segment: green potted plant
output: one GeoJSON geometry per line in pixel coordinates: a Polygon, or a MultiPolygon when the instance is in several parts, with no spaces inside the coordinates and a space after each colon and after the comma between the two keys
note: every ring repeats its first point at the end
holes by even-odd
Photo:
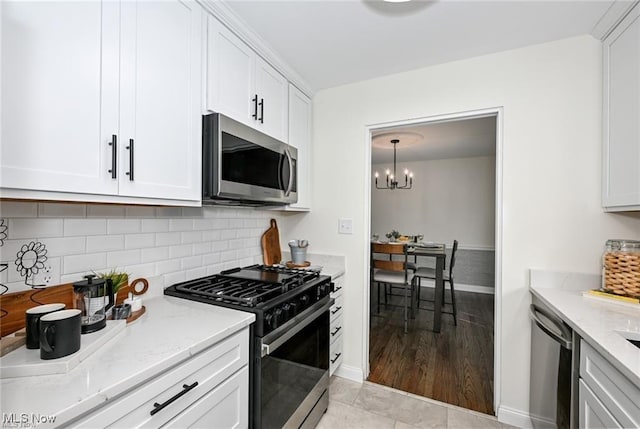
{"type": "Polygon", "coordinates": [[[114,297],[117,297],[118,290],[122,287],[128,285],[128,273],[124,272],[121,272],[116,269],[112,269],[111,271],[103,273],[95,273],[99,278],[107,280],[111,280],[113,287],[114,297]]]}

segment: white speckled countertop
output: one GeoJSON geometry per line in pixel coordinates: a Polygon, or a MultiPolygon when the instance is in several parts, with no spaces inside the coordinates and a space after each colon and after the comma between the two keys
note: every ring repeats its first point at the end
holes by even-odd
{"type": "MultiPolygon", "coordinates": [[[[318,254],[309,252],[306,257],[313,266],[322,266],[321,274],[331,276],[333,280],[345,274],[345,257],[343,256],[318,254]]],[[[290,251],[283,250],[282,255],[283,261],[291,260],[290,251]]]]}
{"type": "Polygon", "coordinates": [[[580,274],[545,272],[531,269],[530,291],[552,309],[586,341],[591,345],[637,386],[640,387],[640,349],[629,342],[617,332],[621,331],[631,333],[630,335],[640,338],[640,306],[636,308],[589,298],[582,295],[582,291],[598,288],[600,284],[600,276],[580,274]]]}
{"type": "Polygon", "coordinates": [[[171,297],[160,296],[143,301],[147,312],[135,322],[126,327],[125,331],[66,374],[28,377],[8,378],[0,381],[1,404],[2,413],[36,413],[40,415],[56,415],[56,427],[78,416],[133,387],[137,384],[161,373],[165,370],[250,325],[256,319],[253,314],[171,297]]]}

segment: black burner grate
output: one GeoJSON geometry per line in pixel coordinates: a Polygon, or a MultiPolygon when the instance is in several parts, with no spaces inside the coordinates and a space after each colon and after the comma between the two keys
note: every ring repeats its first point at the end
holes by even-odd
{"type": "Polygon", "coordinates": [[[181,283],[174,287],[177,291],[204,296],[216,301],[223,301],[242,305],[252,307],[276,297],[286,291],[282,284],[270,283],[245,279],[231,278],[217,275],[181,283]]]}

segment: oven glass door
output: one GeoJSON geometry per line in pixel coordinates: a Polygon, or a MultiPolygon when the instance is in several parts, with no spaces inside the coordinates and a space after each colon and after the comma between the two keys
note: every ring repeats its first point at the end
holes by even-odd
{"type": "Polygon", "coordinates": [[[329,358],[329,311],[325,311],[312,322],[280,346],[262,358],[260,387],[261,391],[261,428],[283,428],[289,419],[308,396],[315,393],[314,388],[321,383],[323,377],[328,378],[329,358]]]}

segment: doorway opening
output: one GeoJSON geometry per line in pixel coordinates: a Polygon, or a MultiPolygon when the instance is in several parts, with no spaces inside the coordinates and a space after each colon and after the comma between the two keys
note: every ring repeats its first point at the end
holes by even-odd
{"type": "MultiPolygon", "coordinates": [[[[369,240],[394,241],[394,230],[404,239],[416,240],[427,245],[444,244],[446,251],[445,277],[449,272],[454,239],[458,244],[452,274],[455,296],[455,319],[453,315],[453,296],[449,282],[445,282],[445,297],[440,332],[434,332],[435,281],[421,276],[419,286],[411,287],[416,298],[410,302],[414,317],[409,317],[407,334],[403,331],[405,310],[402,293],[395,293],[391,287],[372,282],[367,289],[366,372],[368,381],[494,416],[499,404],[499,338],[500,324],[501,209],[502,203],[501,168],[501,108],[418,119],[369,127],[370,155],[369,240]],[[396,189],[387,189],[387,174],[395,175],[391,180],[399,183],[396,189]],[[400,188],[406,181],[411,184],[404,189],[400,188]]],[[[411,261],[424,273],[435,267],[435,258],[415,256],[411,261]]],[[[370,248],[367,242],[367,260],[370,248]]]]}

